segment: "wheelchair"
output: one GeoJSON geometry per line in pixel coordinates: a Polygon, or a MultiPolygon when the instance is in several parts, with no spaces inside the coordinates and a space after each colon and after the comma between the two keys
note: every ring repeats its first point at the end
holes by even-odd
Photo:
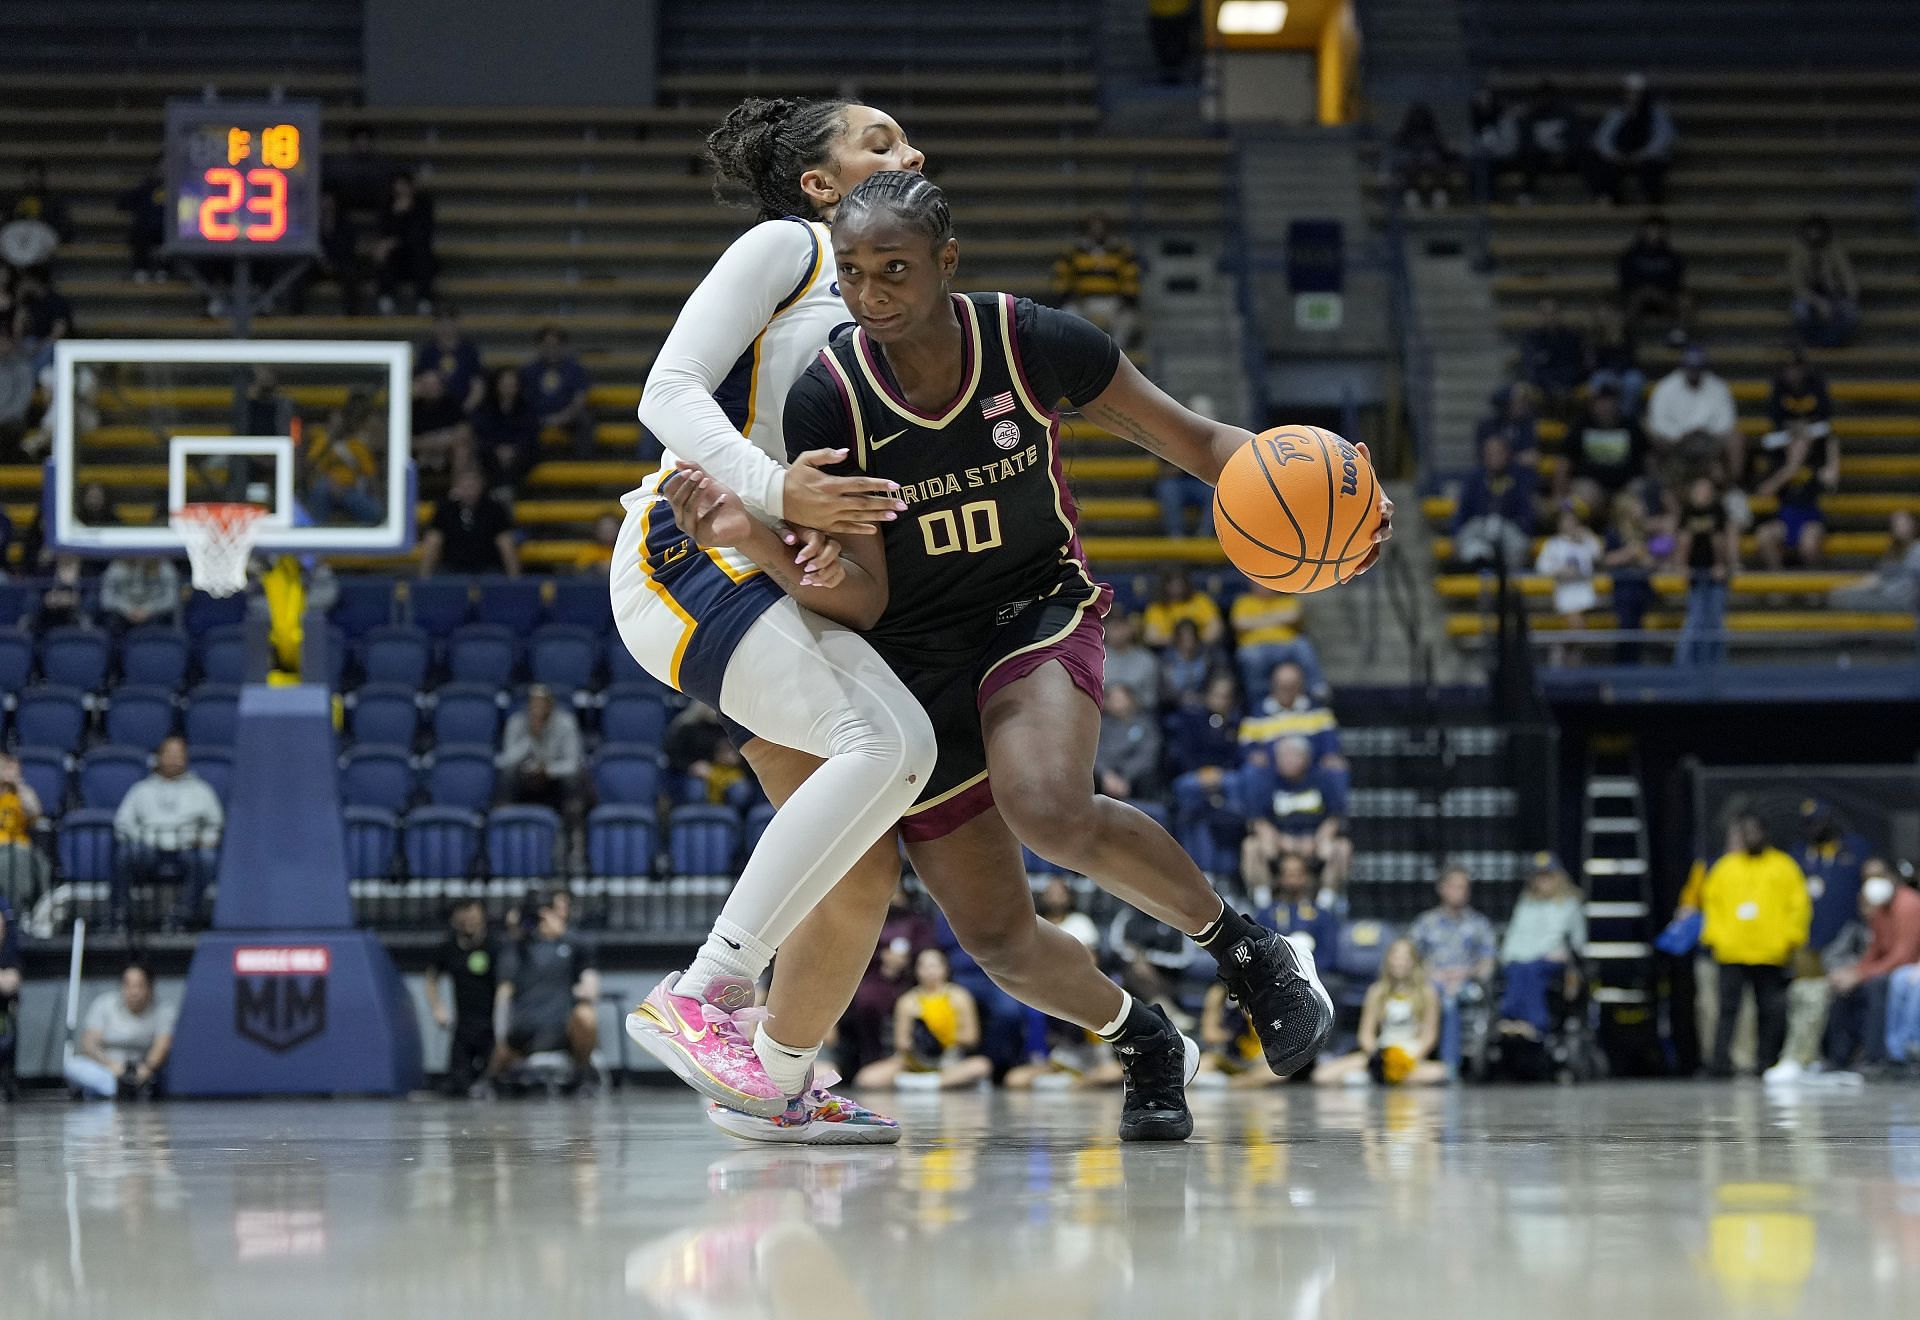
{"type": "Polygon", "coordinates": [[[1577,1083],[1603,1079],[1609,1072],[1608,1062],[1598,1043],[1598,1009],[1588,968],[1576,957],[1548,990],[1549,1030],[1540,1036],[1503,1029],[1498,1012],[1505,986],[1502,968],[1487,983],[1470,985],[1460,996],[1462,1054],[1460,1070],[1463,1080],[1478,1083],[1503,1081],[1577,1083]]]}

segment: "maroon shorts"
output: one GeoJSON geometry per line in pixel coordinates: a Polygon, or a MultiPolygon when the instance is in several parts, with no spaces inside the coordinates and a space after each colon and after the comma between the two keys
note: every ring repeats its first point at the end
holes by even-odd
{"type": "Polygon", "coordinates": [[[883,645],[879,649],[929,712],[937,737],[938,761],[925,792],[901,822],[901,834],[909,842],[943,837],[993,805],[980,713],[997,691],[1057,660],[1077,686],[1099,707],[1104,691],[1104,617],[1111,604],[1111,589],[1102,585],[1089,594],[1051,596],[1028,603],[998,628],[981,661],[963,668],[917,669],[894,662],[883,645]]]}

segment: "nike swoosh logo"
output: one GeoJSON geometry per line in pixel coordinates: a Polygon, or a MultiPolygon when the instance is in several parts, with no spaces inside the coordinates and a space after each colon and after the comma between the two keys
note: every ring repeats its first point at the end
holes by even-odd
{"type": "Polygon", "coordinates": [[[895,440],[906,434],[908,430],[904,429],[884,438],[873,441],[870,446],[871,450],[876,451],[895,440]]]}
{"type": "Polygon", "coordinates": [[[744,946],[729,939],[724,936],[720,936],[723,942],[736,951],[741,951],[744,946]]]}
{"type": "Polygon", "coordinates": [[[695,1041],[702,1040],[707,1033],[708,1028],[704,1023],[697,1029],[690,1024],[679,1011],[669,998],[667,1005],[668,1009],[678,1026],[678,1031],[690,1040],[695,1041]]]}

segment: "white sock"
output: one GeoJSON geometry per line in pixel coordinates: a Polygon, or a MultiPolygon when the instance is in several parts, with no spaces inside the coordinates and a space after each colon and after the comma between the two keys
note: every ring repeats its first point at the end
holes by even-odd
{"type": "Polygon", "coordinates": [[[1121,1005],[1115,1017],[1108,1023],[1095,1029],[1095,1035],[1104,1038],[1110,1038],[1119,1031],[1129,1015],[1133,1004],[1132,996],[1123,989],[1121,1005]]]}
{"type": "Polygon", "coordinates": [[[763,1022],[757,1026],[754,1037],[754,1049],[768,1076],[786,1096],[797,1095],[802,1088],[821,1048],[820,1043],[803,1049],[783,1045],[770,1037],[763,1022]]]}
{"type": "Polygon", "coordinates": [[[674,993],[704,1000],[713,980],[724,975],[756,981],[772,960],[773,950],[723,915],[718,919],[696,958],[675,984],[674,993]]]}

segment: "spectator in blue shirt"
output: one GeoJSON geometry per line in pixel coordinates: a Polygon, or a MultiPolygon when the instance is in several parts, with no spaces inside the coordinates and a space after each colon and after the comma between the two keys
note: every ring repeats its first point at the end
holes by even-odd
{"type": "Polygon", "coordinates": [[[1304,668],[1293,662],[1283,662],[1272,669],[1268,694],[1241,724],[1239,736],[1244,755],[1252,757],[1263,752],[1271,763],[1278,741],[1294,735],[1308,740],[1316,766],[1342,772],[1347,764],[1341,752],[1337,720],[1332,709],[1309,695],[1304,668]]]}
{"type": "Polygon", "coordinates": [[[1182,619],[1175,626],[1172,643],[1162,654],[1161,690],[1164,698],[1180,706],[1189,706],[1201,697],[1216,660],[1216,653],[1202,643],[1198,626],[1190,619],[1182,619]]]}
{"type": "MultiPolygon", "coordinates": [[[[1551,298],[1540,301],[1537,322],[1521,339],[1519,375],[1523,381],[1559,405],[1563,406],[1587,375],[1588,346],[1581,330],[1563,320],[1558,302],[1551,298]]],[[[1531,417],[1523,415],[1518,421],[1529,428],[1528,435],[1537,441],[1531,417]]],[[[1515,448],[1523,451],[1530,446],[1516,443],[1515,448]]]]}
{"type": "Polygon", "coordinates": [[[424,437],[436,436],[462,426],[484,398],[485,387],[480,350],[474,341],[462,333],[457,309],[446,303],[438,308],[432,337],[416,347],[412,418],[416,447],[424,437]]]}
{"type": "Polygon", "coordinates": [[[541,330],[538,355],[521,369],[522,392],[527,396],[543,428],[560,428],[567,432],[576,458],[590,458],[594,449],[594,424],[589,404],[590,376],[570,348],[566,330],[550,325],[541,330]]]}
{"type": "Polygon", "coordinates": [[[1257,919],[1284,934],[1307,941],[1322,969],[1328,966],[1338,945],[1345,900],[1321,887],[1317,893],[1312,868],[1306,856],[1296,853],[1280,857],[1274,875],[1272,891],[1251,893],[1257,919]]]}
{"type": "Polygon", "coordinates": [[[1212,770],[1215,774],[1235,767],[1242,761],[1238,734],[1242,723],[1239,693],[1234,677],[1225,671],[1214,674],[1207,682],[1201,705],[1182,705],[1166,719],[1166,754],[1170,773],[1177,777],[1212,770]]]}
{"type": "Polygon", "coordinates": [[[1462,487],[1453,527],[1456,558],[1469,566],[1490,567],[1502,561],[1510,572],[1522,571],[1531,558],[1536,516],[1537,473],[1532,467],[1514,463],[1512,447],[1501,436],[1491,434],[1481,442],[1482,465],[1462,487]]]}
{"type": "Polygon", "coordinates": [[[1492,437],[1504,439],[1515,463],[1526,467],[1537,461],[1539,444],[1538,400],[1535,387],[1524,378],[1525,363],[1523,359],[1523,378],[1495,390],[1489,398],[1490,412],[1476,424],[1474,436],[1477,445],[1492,437]]]}
{"type": "Polygon", "coordinates": [[[473,412],[470,422],[476,459],[489,490],[508,500],[517,495],[520,484],[538,461],[541,423],[524,391],[521,373],[513,368],[502,368],[494,374],[491,390],[473,412]]]}
{"type": "Polygon", "coordinates": [[[1830,803],[1816,798],[1802,802],[1801,815],[1807,838],[1798,858],[1807,883],[1813,910],[1806,948],[1820,951],[1835,941],[1844,926],[1856,918],[1864,864],[1872,854],[1872,846],[1864,837],[1843,827],[1830,803]]]}
{"type": "Polygon", "coordinates": [[[1306,737],[1290,736],[1279,741],[1270,764],[1264,757],[1241,770],[1241,790],[1248,817],[1248,832],[1242,846],[1242,879],[1251,892],[1270,884],[1280,860],[1288,855],[1311,859],[1321,867],[1322,894],[1340,894],[1352,861],[1352,842],[1343,833],[1348,798],[1344,779],[1315,764],[1312,744],[1306,737]]]}
{"type": "Polygon", "coordinates": [[[1497,944],[1491,921],[1471,907],[1471,874],[1464,866],[1454,865],[1442,873],[1436,885],[1440,904],[1422,914],[1410,928],[1409,936],[1431,976],[1442,999],[1441,1058],[1456,1071],[1461,1058],[1461,1003],[1476,995],[1484,996],[1484,985],[1494,972],[1497,944]]]}

